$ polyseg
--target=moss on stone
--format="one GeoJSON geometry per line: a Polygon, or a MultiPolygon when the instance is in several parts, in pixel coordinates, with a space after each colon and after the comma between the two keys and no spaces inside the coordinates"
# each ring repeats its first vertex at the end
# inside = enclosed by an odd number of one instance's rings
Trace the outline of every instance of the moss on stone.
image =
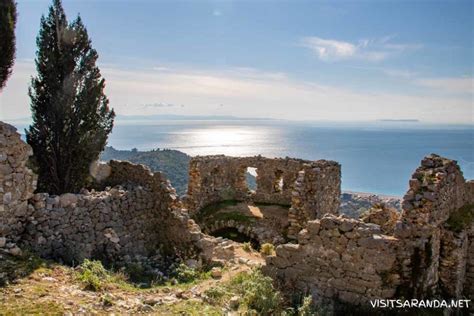
{"type": "Polygon", "coordinates": [[[242,223],[251,223],[256,220],[254,219],[256,218],[242,214],[238,212],[220,212],[213,215],[212,218],[214,221],[221,220],[227,221],[232,220],[242,223]]]}
{"type": "Polygon", "coordinates": [[[474,204],[467,204],[452,213],[446,223],[448,228],[452,231],[456,232],[460,232],[469,227],[474,221],[474,204]]]}
{"type": "Polygon", "coordinates": [[[227,201],[223,201],[215,203],[210,204],[204,207],[196,213],[195,217],[199,220],[202,220],[216,213],[220,210],[226,207],[232,206],[236,206],[241,201],[233,200],[225,200],[227,201]]]}

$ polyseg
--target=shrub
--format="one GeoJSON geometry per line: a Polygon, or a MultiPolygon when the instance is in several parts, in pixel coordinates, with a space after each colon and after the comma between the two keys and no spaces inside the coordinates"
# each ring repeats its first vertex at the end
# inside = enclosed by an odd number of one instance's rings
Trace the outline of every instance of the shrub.
{"type": "Polygon", "coordinates": [[[108,273],[100,261],[93,261],[85,259],[82,264],[78,268],[79,272],[78,279],[85,284],[86,289],[94,291],[98,291],[102,289],[104,281],[109,277],[108,273]]]}
{"type": "Polygon", "coordinates": [[[447,224],[450,229],[455,232],[460,232],[470,226],[474,220],[474,205],[470,204],[467,204],[452,213],[447,221],[447,224]]]}
{"type": "Polygon", "coordinates": [[[260,253],[266,256],[269,256],[274,254],[275,252],[275,248],[273,244],[269,243],[265,243],[261,245],[260,253]]]}
{"type": "Polygon", "coordinates": [[[221,303],[228,293],[229,294],[224,287],[220,286],[215,286],[217,287],[212,287],[206,290],[204,293],[207,301],[212,304],[217,304],[221,303]]]}
{"type": "Polygon", "coordinates": [[[248,273],[241,273],[231,280],[230,285],[242,298],[243,303],[245,304],[250,311],[253,310],[259,315],[270,315],[277,314],[280,310],[280,305],[282,301],[280,293],[274,289],[271,278],[263,275],[259,269],[255,269],[248,273]]]}
{"type": "Polygon", "coordinates": [[[251,252],[252,248],[251,244],[249,243],[251,242],[246,242],[242,244],[242,249],[247,252],[251,252]]]}
{"type": "Polygon", "coordinates": [[[311,307],[312,302],[312,298],[311,296],[307,296],[303,298],[303,300],[301,306],[298,307],[298,316],[310,316],[315,315],[312,309],[312,305],[311,307]]]}
{"type": "Polygon", "coordinates": [[[184,264],[179,264],[177,268],[175,269],[174,274],[174,275],[176,279],[179,283],[189,283],[201,278],[202,274],[197,269],[191,268],[184,264]]]}

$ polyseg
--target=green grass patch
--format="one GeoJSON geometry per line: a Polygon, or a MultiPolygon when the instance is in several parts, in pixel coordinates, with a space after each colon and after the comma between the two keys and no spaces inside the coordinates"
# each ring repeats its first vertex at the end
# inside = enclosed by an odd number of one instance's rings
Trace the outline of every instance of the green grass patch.
{"type": "Polygon", "coordinates": [[[20,304],[16,304],[12,303],[12,305],[0,303],[0,315],[5,316],[30,315],[51,315],[49,316],[58,315],[64,315],[64,310],[63,306],[56,302],[47,301],[45,302],[23,302],[20,304]]]}
{"type": "Polygon", "coordinates": [[[469,227],[474,221],[474,204],[467,204],[452,213],[446,223],[450,230],[456,232],[460,232],[469,227]]]}
{"type": "Polygon", "coordinates": [[[212,288],[204,292],[209,303],[218,305],[228,301],[233,296],[239,296],[241,299],[241,311],[251,315],[279,315],[282,311],[282,298],[280,292],[273,287],[271,278],[263,275],[259,269],[255,269],[248,273],[244,272],[238,274],[233,278],[221,286],[212,288]]]}
{"type": "Polygon", "coordinates": [[[199,316],[203,315],[210,316],[221,316],[222,312],[221,308],[210,305],[200,301],[190,300],[184,300],[186,301],[181,301],[171,304],[166,304],[160,305],[156,308],[154,312],[158,315],[176,315],[199,316]]]}
{"type": "Polygon", "coordinates": [[[23,255],[16,257],[8,255],[3,255],[3,257],[0,261],[0,273],[4,275],[4,277],[0,279],[0,286],[4,286],[8,283],[20,278],[26,277],[32,273],[36,270],[40,268],[47,270],[50,267],[51,263],[44,260],[24,250],[23,255]]]}
{"type": "Polygon", "coordinates": [[[76,276],[77,279],[84,284],[85,289],[92,291],[100,291],[105,289],[109,287],[117,287],[125,289],[133,289],[135,288],[131,283],[127,282],[129,280],[125,274],[118,272],[113,272],[105,269],[100,261],[91,260],[85,259],[81,265],[77,267],[76,276]]]}

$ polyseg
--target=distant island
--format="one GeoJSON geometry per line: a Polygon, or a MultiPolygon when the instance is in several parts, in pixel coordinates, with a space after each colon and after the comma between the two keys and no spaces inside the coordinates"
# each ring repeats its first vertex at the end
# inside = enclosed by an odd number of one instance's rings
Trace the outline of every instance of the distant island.
{"type": "Polygon", "coordinates": [[[276,119],[266,118],[257,118],[253,117],[249,118],[232,116],[228,115],[188,115],[166,114],[160,114],[158,115],[117,115],[116,119],[119,121],[126,121],[145,120],[149,121],[158,120],[156,121],[165,120],[216,120],[214,121],[223,120],[237,120],[242,121],[240,120],[251,121],[273,121],[276,119]]]}

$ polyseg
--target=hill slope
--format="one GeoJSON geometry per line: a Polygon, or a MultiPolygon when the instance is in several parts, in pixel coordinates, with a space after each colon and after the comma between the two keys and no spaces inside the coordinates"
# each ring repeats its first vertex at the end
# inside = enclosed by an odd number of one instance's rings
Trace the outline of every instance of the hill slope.
{"type": "Polygon", "coordinates": [[[113,160],[126,160],[138,164],[143,164],[149,167],[154,172],[159,171],[165,174],[179,195],[183,195],[187,192],[188,172],[189,162],[191,158],[190,156],[180,151],[165,149],[160,150],[160,149],[149,151],[139,151],[135,149],[129,150],[117,150],[112,147],[106,147],[103,153],[101,154],[100,159],[104,161],[113,160]]]}

